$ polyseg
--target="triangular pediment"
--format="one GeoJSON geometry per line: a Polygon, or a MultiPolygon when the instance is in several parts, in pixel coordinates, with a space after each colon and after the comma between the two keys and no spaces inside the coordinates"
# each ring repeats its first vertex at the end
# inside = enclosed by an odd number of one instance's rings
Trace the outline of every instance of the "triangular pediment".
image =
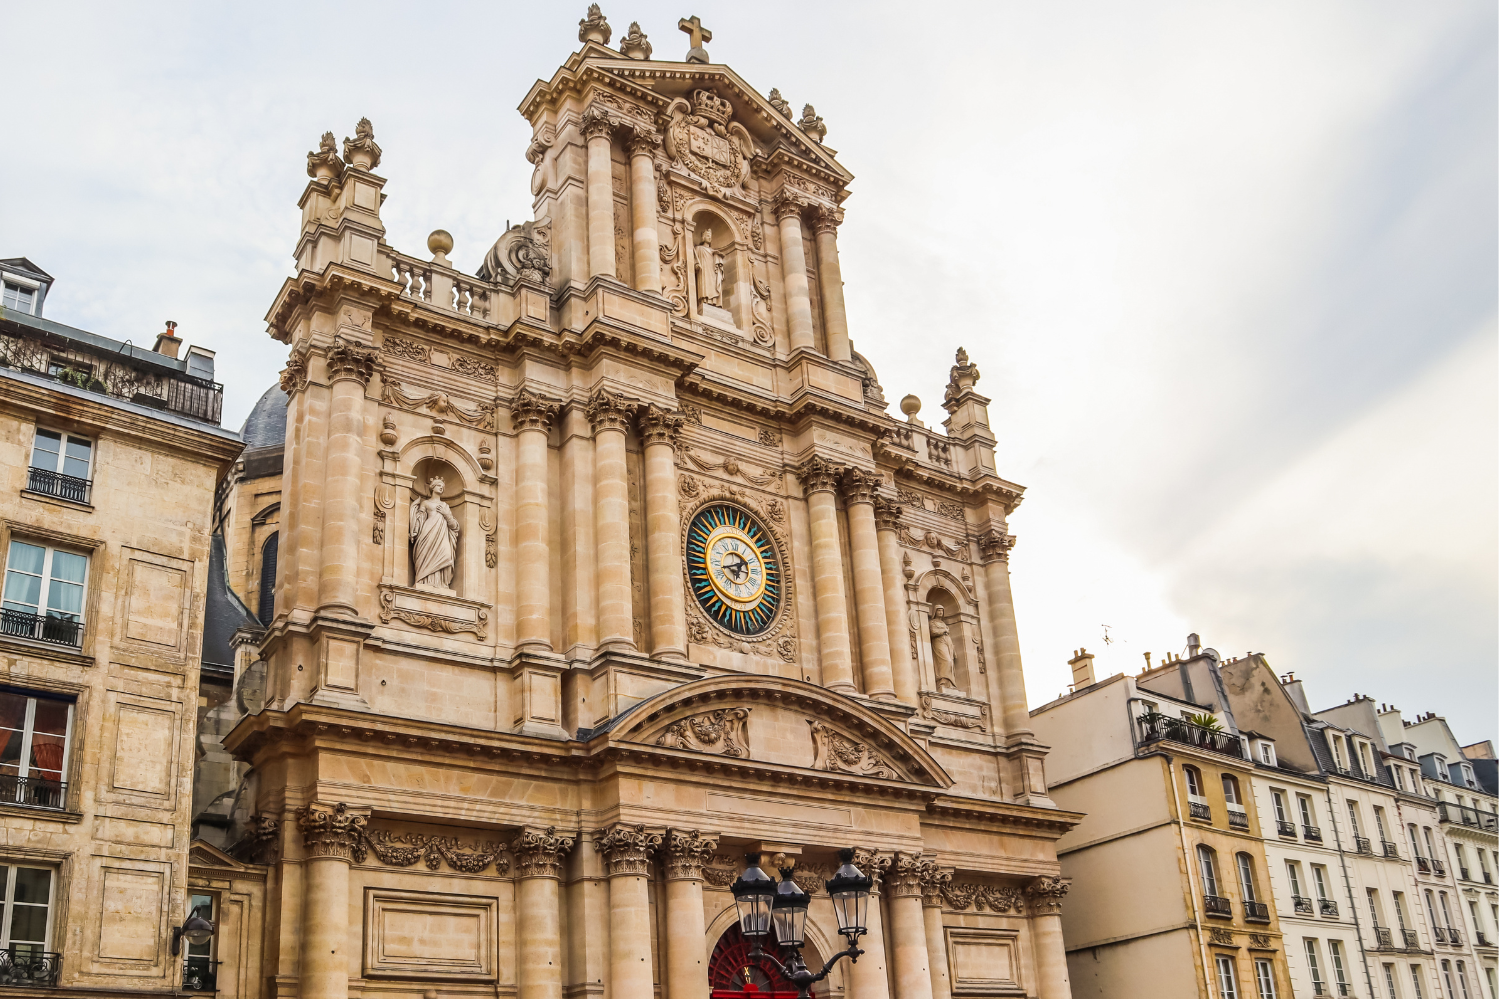
{"type": "Polygon", "coordinates": [[[737,675],[706,678],[667,691],[633,709],[610,733],[611,741],[826,773],[946,788],[953,781],[923,747],[892,722],[864,704],[809,683],[775,677],[737,675]]]}
{"type": "Polygon", "coordinates": [[[195,840],[190,844],[189,855],[189,865],[194,867],[207,868],[217,868],[237,871],[246,869],[245,865],[234,859],[227,854],[203,840],[195,840]]]}

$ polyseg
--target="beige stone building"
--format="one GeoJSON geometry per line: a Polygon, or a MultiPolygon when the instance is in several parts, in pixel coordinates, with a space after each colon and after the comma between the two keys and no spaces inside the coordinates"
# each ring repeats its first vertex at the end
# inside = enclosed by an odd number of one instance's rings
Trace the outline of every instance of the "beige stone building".
{"type": "Polygon", "coordinates": [[[189,349],[168,329],[149,350],[52,322],[41,316],[51,277],[22,259],[1,261],[4,299],[0,307],[0,557],[4,558],[0,648],[0,984],[19,990],[47,989],[70,995],[168,994],[181,983],[184,960],[171,945],[188,907],[190,820],[204,612],[211,573],[210,529],[215,488],[241,448],[238,436],[218,427],[221,398],[209,350],[189,349]]]}
{"type": "Polygon", "coordinates": [[[958,349],[938,428],[922,423],[913,397],[892,417],[872,365],[850,341],[836,239],[852,176],[823,142],[827,129],[809,105],[798,118],[774,89],[767,97],[704,51],[712,33],[690,18],[687,58],[658,59],[635,24],[619,39],[595,7],[579,25],[580,49],[519,104],[532,129],[534,218],[501,234],[474,275],[452,266],[448,233],[433,232],[426,257],[405,254],[385,241],[380,147],[367,120],[339,148],[330,132],[309,159],[295,269],[269,310],[270,335],[287,349],[285,418],[279,478],[251,473],[254,443],[220,498],[230,574],[267,631],[236,671],[234,705],[247,712],[221,740],[244,769],[217,797],[223,853],[204,845],[194,867],[200,888],[241,907],[249,922],[218,930],[218,991],[246,999],[366,996],[675,999],[786,993],[745,949],[728,890],[748,850],[784,858],[814,895],[807,958],[814,968],[840,946],[822,881],[842,846],[882,879],[863,958],[839,965],[817,993],[865,998],[1068,997],[1055,840],[1079,820],[1047,796],[1043,746],[1029,727],[1007,561],[1021,488],[999,476],[978,367],[958,349]],[[273,593],[264,552],[276,536],[273,593]]]}

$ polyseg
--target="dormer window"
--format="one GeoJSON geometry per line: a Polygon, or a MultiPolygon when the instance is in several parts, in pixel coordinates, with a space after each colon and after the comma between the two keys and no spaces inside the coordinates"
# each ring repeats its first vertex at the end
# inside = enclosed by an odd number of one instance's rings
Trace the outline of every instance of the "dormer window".
{"type": "Polygon", "coordinates": [[[26,287],[7,279],[3,284],[3,292],[0,292],[0,305],[7,310],[11,310],[30,315],[34,314],[36,299],[36,289],[32,287],[26,287]]]}

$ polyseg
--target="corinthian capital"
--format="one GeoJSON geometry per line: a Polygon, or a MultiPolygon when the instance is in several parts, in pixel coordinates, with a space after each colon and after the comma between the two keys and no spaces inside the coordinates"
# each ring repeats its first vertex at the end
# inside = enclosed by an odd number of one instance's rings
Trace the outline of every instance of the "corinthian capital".
{"type": "Polygon", "coordinates": [[[648,875],[651,857],[662,844],[663,836],[658,833],[649,832],[644,825],[632,826],[622,824],[596,831],[594,835],[594,845],[597,852],[604,858],[607,872],[610,876],[625,875],[648,875]]]}
{"type": "Polygon", "coordinates": [[[623,433],[627,430],[631,413],[635,407],[635,403],[616,393],[612,393],[605,389],[598,389],[591,397],[586,409],[587,414],[595,434],[605,430],[616,430],[623,433]]]}
{"type": "Polygon", "coordinates": [[[530,430],[548,431],[558,411],[557,404],[523,389],[511,405],[511,412],[514,428],[519,431],[530,430]]]}
{"type": "Polygon", "coordinates": [[[555,827],[547,827],[544,831],[525,829],[511,842],[510,851],[516,862],[516,875],[519,879],[542,877],[560,879],[562,858],[575,845],[575,838],[567,835],[558,835],[555,827]]]}
{"type": "Polygon", "coordinates": [[[295,814],[303,839],[304,846],[311,858],[333,858],[362,862],[366,855],[364,833],[368,815],[350,811],[346,803],[331,805],[320,802],[312,802],[297,810],[295,814]]]}
{"type": "Polygon", "coordinates": [[[980,536],[979,543],[982,558],[985,563],[996,561],[1008,562],[1008,553],[1014,546],[1016,542],[1015,536],[996,530],[989,530],[980,536]]]}
{"type": "Polygon", "coordinates": [[[818,206],[813,217],[815,231],[819,234],[828,233],[834,233],[843,220],[844,214],[842,209],[823,206],[818,206]]]}
{"type": "Polygon", "coordinates": [[[953,871],[939,868],[935,862],[923,862],[919,869],[920,889],[923,906],[941,908],[943,904],[944,893],[949,887],[953,879],[953,871]]]}
{"type": "Polygon", "coordinates": [[[633,155],[653,155],[663,142],[661,134],[646,126],[634,126],[631,130],[626,143],[629,152],[633,155]]]}
{"type": "Polygon", "coordinates": [[[857,468],[849,468],[842,477],[843,495],[847,503],[873,503],[875,499],[875,491],[884,481],[879,474],[865,471],[857,468]]]}
{"type": "Polygon", "coordinates": [[[829,461],[819,456],[815,455],[797,469],[795,473],[801,482],[804,490],[808,494],[820,491],[836,492],[846,467],[841,464],[829,461]]]}
{"type": "Polygon", "coordinates": [[[1030,902],[1033,913],[1059,915],[1061,911],[1063,897],[1069,892],[1071,883],[1070,879],[1047,876],[1043,876],[1035,880],[1024,889],[1030,902]]]}
{"type": "Polygon", "coordinates": [[[921,879],[923,864],[920,853],[897,852],[891,862],[886,879],[893,897],[921,896],[922,886],[921,879]]]}
{"type": "Polygon", "coordinates": [[[673,829],[666,836],[666,864],[668,880],[702,880],[704,868],[708,866],[718,846],[717,834],[702,835],[697,829],[688,831],[673,829]]]}
{"type": "Polygon", "coordinates": [[[853,863],[860,871],[872,879],[872,893],[878,895],[880,891],[892,862],[891,857],[881,854],[875,850],[867,848],[855,848],[853,863]]]}
{"type": "Polygon", "coordinates": [[[637,415],[637,424],[643,446],[649,446],[653,444],[666,444],[674,447],[676,443],[685,420],[682,414],[660,408],[651,403],[637,415]]]}
{"type": "Polygon", "coordinates": [[[617,123],[611,114],[599,107],[590,105],[583,113],[579,121],[579,128],[585,139],[590,139],[600,136],[610,138],[617,127],[617,123]]]}
{"type": "Polygon", "coordinates": [[[788,217],[799,217],[810,205],[809,199],[799,193],[789,190],[782,190],[775,197],[772,203],[773,210],[778,220],[788,217]]]}
{"type": "Polygon", "coordinates": [[[903,507],[880,496],[875,495],[874,502],[876,525],[878,530],[898,531],[901,526],[901,519],[903,512],[903,507]]]}
{"type": "Polygon", "coordinates": [[[363,385],[367,385],[374,372],[376,363],[376,352],[353,343],[337,342],[327,350],[326,361],[328,377],[330,382],[346,379],[355,379],[363,385]]]}

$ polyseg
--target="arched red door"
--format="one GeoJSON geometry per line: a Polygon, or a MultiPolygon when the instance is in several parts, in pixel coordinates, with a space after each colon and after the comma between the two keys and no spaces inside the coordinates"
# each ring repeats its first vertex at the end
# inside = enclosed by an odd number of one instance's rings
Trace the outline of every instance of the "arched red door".
{"type": "MultiPolygon", "coordinates": [[[[750,958],[751,946],[736,922],[719,939],[711,958],[709,970],[711,999],[797,999],[798,992],[781,979],[773,964],[763,958],[757,961],[750,958]]],[[[773,930],[765,945],[765,949],[775,950],[773,930]]]]}

